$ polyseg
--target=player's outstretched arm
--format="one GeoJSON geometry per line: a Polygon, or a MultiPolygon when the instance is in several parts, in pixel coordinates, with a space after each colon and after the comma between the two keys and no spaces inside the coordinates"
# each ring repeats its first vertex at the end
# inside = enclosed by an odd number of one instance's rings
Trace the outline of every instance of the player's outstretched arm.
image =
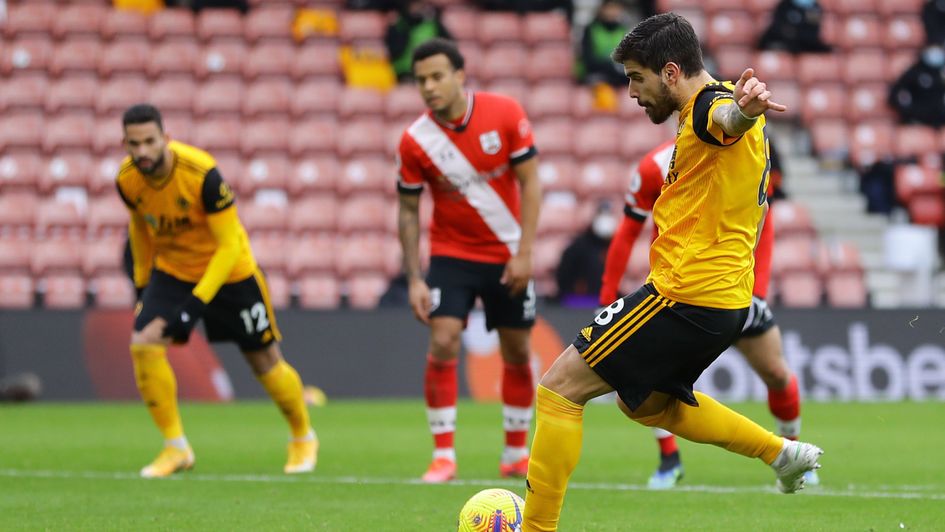
{"type": "Polygon", "coordinates": [[[747,68],[736,83],[733,95],[734,99],[732,103],[718,106],[713,114],[713,119],[729,137],[737,137],[748,131],[756,122],[757,118],[769,110],[780,112],[786,111],[787,107],[771,100],[771,92],[767,88],[765,83],[757,79],[752,68],[747,68]]]}
{"type": "Polygon", "coordinates": [[[510,259],[500,281],[507,286],[512,294],[517,294],[525,290],[532,277],[532,250],[536,233],[542,196],[541,182],[538,176],[538,164],[537,157],[532,157],[527,160],[516,164],[513,168],[521,186],[521,235],[517,254],[510,259]]]}
{"type": "Polygon", "coordinates": [[[644,223],[625,215],[621,221],[611,240],[606,257],[599,300],[599,305],[608,305],[617,299],[620,282],[626,270],[631,254],[633,245],[642,229],[644,223]]]}
{"type": "Polygon", "coordinates": [[[400,194],[399,195],[398,226],[398,233],[402,251],[404,272],[408,282],[408,296],[410,306],[416,318],[425,324],[429,324],[430,298],[429,288],[423,279],[420,266],[419,245],[419,210],[420,194],[400,194]]]}

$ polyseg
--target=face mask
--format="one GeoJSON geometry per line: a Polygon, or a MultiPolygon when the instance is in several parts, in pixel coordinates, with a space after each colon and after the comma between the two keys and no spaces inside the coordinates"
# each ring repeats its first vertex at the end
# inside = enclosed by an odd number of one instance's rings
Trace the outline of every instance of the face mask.
{"type": "Polygon", "coordinates": [[[815,5],[815,0],[793,0],[793,2],[796,7],[803,8],[808,8],[813,7],[814,3],[815,5]]]}
{"type": "Polygon", "coordinates": [[[609,214],[600,214],[593,219],[592,226],[592,230],[595,235],[603,239],[608,239],[612,237],[616,229],[617,223],[615,217],[609,214]]]}
{"type": "Polygon", "coordinates": [[[932,67],[940,67],[945,65],[945,51],[943,48],[936,46],[930,46],[925,49],[922,54],[922,59],[924,63],[932,67]]]}

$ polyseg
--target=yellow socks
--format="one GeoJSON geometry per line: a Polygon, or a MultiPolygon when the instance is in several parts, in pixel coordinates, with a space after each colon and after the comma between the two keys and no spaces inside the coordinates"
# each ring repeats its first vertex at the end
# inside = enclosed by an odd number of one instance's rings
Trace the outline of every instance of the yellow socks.
{"type": "Polygon", "coordinates": [[[526,501],[523,532],[556,531],[569,477],[576,466],[581,452],[582,440],[583,407],[563,397],[539,384],[537,389],[536,412],[536,425],[528,468],[526,501]]]}
{"type": "Polygon", "coordinates": [[[166,440],[171,440],[184,436],[177,403],[177,385],[175,376],[166,356],[167,347],[157,344],[133,344],[130,348],[133,362],[136,382],[141,396],[157,426],[166,440]]]}
{"type": "Polygon", "coordinates": [[[295,369],[283,360],[280,360],[272,369],[257,377],[289,423],[294,438],[303,438],[309,435],[311,429],[307,407],[304,402],[302,381],[295,369]]]}
{"type": "Polygon", "coordinates": [[[677,400],[671,402],[669,407],[660,414],[633,419],[647,426],[658,426],[690,441],[712,444],[741,455],[753,458],[760,458],[769,465],[775,460],[783,445],[783,440],[744,416],[726,407],[712,398],[699,392],[694,392],[700,407],[693,407],[677,400]]]}

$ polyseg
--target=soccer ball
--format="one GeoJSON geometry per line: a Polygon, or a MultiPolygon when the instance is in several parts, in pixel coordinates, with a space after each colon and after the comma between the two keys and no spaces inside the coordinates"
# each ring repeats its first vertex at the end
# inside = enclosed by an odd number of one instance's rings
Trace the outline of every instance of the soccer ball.
{"type": "Polygon", "coordinates": [[[458,522],[458,532],[520,532],[522,528],[524,500],[516,494],[506,489],[493,488],[480,491],[469,499],[460,512],[458,522]]]}

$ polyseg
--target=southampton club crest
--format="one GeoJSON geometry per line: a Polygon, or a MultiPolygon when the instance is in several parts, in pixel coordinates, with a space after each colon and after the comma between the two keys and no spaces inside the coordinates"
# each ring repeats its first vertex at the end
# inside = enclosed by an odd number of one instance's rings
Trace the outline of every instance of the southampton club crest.
{"type": "Polygon", "coordinates": [[[494,155],[499,152],[502,146],[501,139],[497,130],[493,130],[479,135],[479,138],[482,149],[487,155],[494,155]]]}

